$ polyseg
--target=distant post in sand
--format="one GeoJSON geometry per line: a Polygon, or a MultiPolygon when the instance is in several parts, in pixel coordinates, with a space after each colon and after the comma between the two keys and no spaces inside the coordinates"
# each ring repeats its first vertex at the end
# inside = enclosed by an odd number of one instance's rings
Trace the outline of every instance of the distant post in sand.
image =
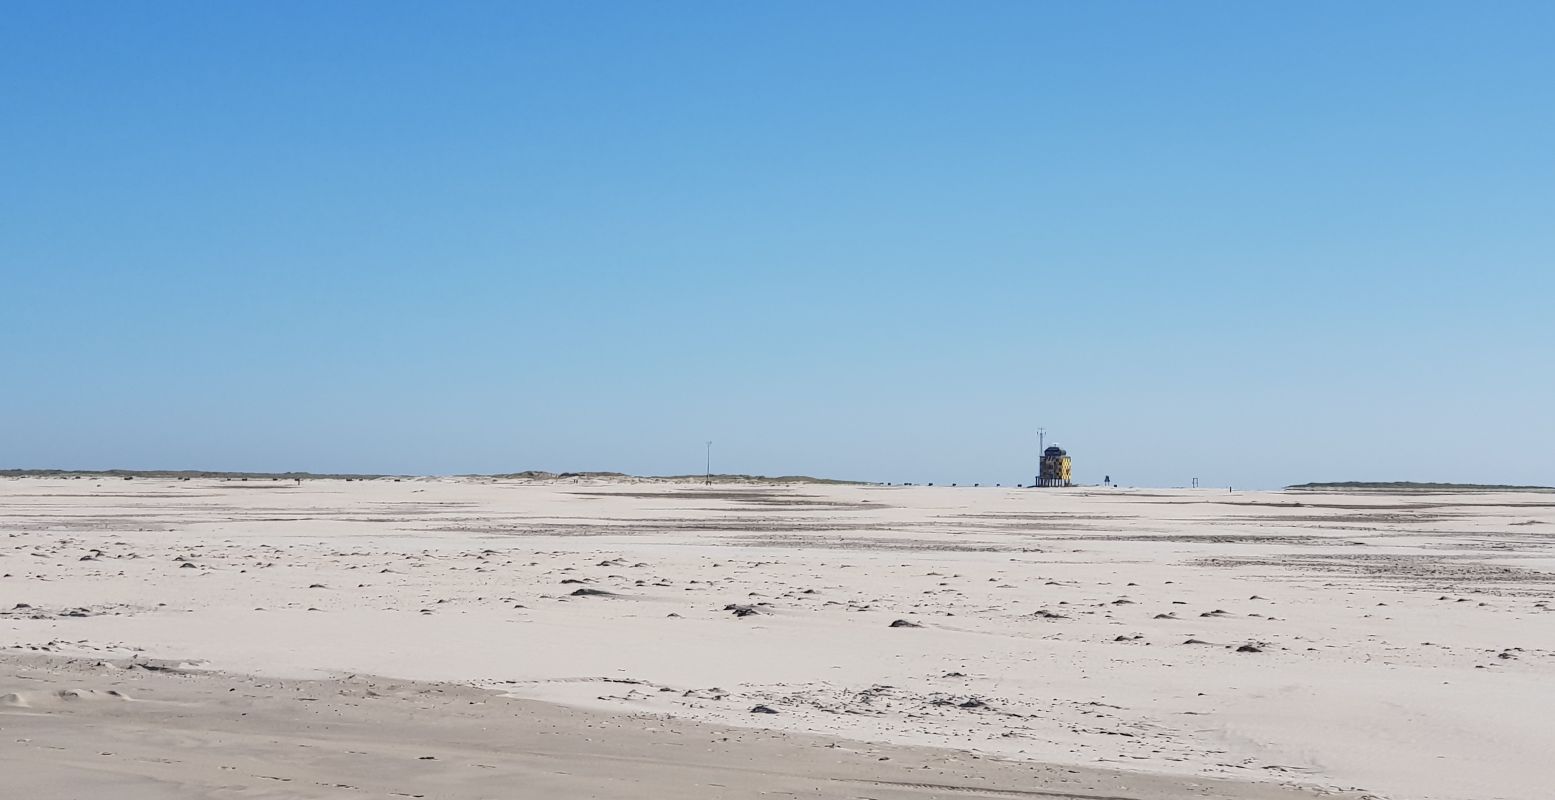
{"type": "Polygon", "coordinates": [[[705,479],[705,485],[711,486],[711,448],[713,443],[710,440],[706,442],[706,456],[705,479]]]}

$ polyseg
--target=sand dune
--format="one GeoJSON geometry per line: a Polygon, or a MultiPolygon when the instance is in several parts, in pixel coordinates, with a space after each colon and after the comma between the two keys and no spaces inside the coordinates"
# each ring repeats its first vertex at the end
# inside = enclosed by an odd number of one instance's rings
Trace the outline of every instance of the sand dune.
{"type": "Polygon", "coordinates": [[[1006,761],[948,750],[865,744],[841,739],[594,712],[518,699],[470,687],[356,675],[322,680],[296,680],[136,667],[134,662],[71,660],[53,656],[0,654],[0,673],[10,683],[67,679],[79,685],[131,687],[143,700],[132,705],[68,704],[22,715],[0,711],[0,721],[9,737],[0,757],[6,795],[42,798],[109,796],[131,800],[179,800],[215,797],[335,798],[385,797],[468,798],[733,798],[790,797],[919,800],[926,798],[1069,798],[1073,800],[1310,800],[1314,795],[1291,788],[1226,781],[1193,781],[1108,770],[1006,761]]]}

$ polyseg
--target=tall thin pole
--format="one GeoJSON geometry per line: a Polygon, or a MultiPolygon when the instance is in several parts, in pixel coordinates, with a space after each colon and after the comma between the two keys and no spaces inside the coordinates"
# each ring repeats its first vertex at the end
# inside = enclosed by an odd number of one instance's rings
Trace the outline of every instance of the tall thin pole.
{"type": "Polygon", "coordinates": [[[709,440],[706,443],[706,460],[705,485],[711,485],[711,449],[713,442],[709,440]]]}
{"type": "Polygon", "coordinates": [[[1046,485],[1043,481],[1045,452],[1045,428],[1039,427],[1038,431],[1039,435],[1039,469],[1038,476],[1034,485],[1041,486],[1046,485]]]}

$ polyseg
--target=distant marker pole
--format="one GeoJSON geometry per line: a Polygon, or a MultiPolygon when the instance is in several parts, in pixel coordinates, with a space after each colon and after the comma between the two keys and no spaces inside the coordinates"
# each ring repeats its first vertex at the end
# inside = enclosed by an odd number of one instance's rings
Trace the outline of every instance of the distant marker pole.
{"type": "Polygon", "coordinates": [[[705,480],[705,485],[711,486],[711,448],[713,443],[710,440],[706,442],[706,457],[705,480]]]}
{"type": "Polygon", "coordinates": [[[1039,467],[1038,474],[1033,484],[1033,487],[1043,486],[1042,475],[1043,468],[1042,466],[1045,455],[1045,428],[1040,426],[1038,430],[1039,438],[1039,467]]]}

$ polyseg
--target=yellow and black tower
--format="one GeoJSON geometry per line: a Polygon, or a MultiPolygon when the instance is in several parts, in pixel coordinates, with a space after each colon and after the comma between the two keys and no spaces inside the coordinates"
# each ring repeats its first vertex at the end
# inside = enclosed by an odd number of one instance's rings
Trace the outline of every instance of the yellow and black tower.
{"type": "Polygon", "coordinates": [[[1055,445],[1047,447],[1043,452],[1040,466],[1040,470],[1035,483],[1036,487],[1065,487],[1072,486],[1071,460],[1067,453],[1062,448],[1055,445]]]}

